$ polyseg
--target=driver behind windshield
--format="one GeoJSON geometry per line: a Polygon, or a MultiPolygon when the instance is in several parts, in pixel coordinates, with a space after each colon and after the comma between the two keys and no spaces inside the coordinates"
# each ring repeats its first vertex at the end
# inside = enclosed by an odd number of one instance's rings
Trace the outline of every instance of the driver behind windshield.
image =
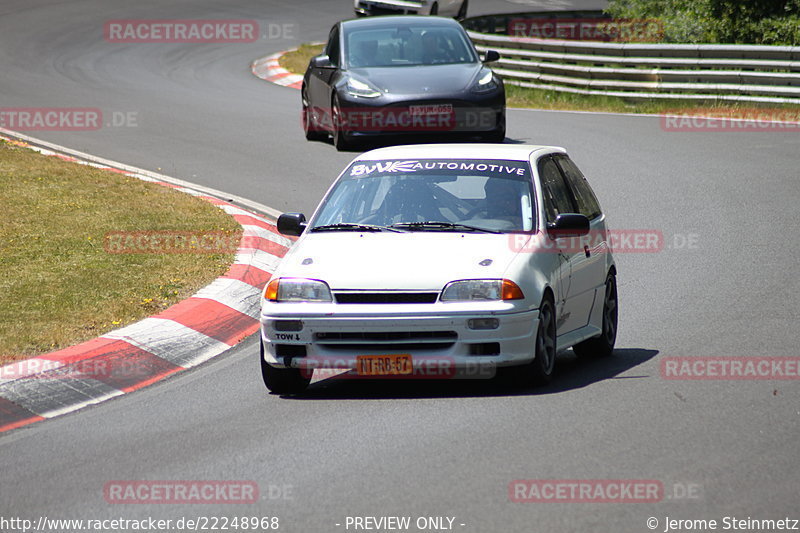
{"type": "Polygon", "coordinates": [[[485,198],[483,211],[488,219],[497,219],[507,221],[513,223],[515,227],[520,227],[522,222],[522,206],[521,208],[519,189],[516,181],[499,178],[489,178],[484,185],[485,198]]]}

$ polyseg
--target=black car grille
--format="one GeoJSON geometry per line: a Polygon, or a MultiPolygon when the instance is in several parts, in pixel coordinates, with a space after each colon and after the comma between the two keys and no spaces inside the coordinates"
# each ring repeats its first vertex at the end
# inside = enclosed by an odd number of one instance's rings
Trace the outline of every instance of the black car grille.
{"type": "Polygon", "coordinates": [[[438,292],[386,292],[343,292],[335,293],[336,302],[342,304],[424,304],[435,303],[438,298],[438,292]]]}
{"type": "Polygon", "coordinates": [[[385,352],[390,351],[409,351],[446,349],[454,345],[458,337],[456,331],[431,331],[397,332],[321,332],[315,334],[315,342],[328,349],[337,350],[349,350],[385,352]]]}

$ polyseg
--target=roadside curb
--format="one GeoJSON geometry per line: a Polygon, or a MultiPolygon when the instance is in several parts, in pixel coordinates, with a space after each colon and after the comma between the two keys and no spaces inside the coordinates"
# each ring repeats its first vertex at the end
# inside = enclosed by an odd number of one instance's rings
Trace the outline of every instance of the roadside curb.
{"type": "Polygon", "coordinates": [[[279,60],[284,54],[298,49],[297,48],[280,52],[255,60],[251,65],[251,71],[255,76],[272,83],[296,89],[300,89],[302,85],[303,76],[296,74],[290,72],[279,65],[279,60]]]}
{"type": "Polygon", "coordinates": [[[278,233],[273,221],[278,212],[265,206],[242,199],[248,209],[235,205],[236,197],[144,170],[84,154],[0,128],[0,138],[67,161],[94,166],[172,188],[208,201],[232,216],[244,229],[233,263],[225,274],[190,297],[155,315],[83,343],[0,367],[0,433],[64,414],[134,391],[204,362],[226,351],[259,329],[260,295],[278,262],[292,244],[292,240],[278,233]],[[256,212],[267,212],[272,219],[256,212]]]}

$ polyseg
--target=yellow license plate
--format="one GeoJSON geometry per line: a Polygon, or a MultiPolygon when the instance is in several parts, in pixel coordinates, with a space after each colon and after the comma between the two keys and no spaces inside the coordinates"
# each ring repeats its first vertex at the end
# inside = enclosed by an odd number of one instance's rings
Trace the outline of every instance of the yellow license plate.
{"type": "Polygon", "coordinates": [[[413,369],[412,358],[410,354],[393,354],[389,355],[364,355],[356,357],[356,371],[358,375],[369,376],[398,375],[407,375],[413,373],[413,369]]]}

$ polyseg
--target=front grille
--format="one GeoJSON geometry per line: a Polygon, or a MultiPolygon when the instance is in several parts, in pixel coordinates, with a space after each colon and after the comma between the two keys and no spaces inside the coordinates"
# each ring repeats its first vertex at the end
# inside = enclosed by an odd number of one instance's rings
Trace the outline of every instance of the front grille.
{"type": "Polygon", "coordinates": [[[326,350],[350,353],[355,352],[362,355],[394,353],[402,353],[411,352],[416,353],[431,350],[444,350],[451,347],[455,344],[451,342],[443,342],[441,343],[391,343],[393,344],[380,343],[327,344],[323,345],[326,350]]]}
{"type": "Polygon", "coordinates": [[[489,342],[487,343],[481,343],[469,344],[469,354],[475,356],[495,356],[500,354],[500,344],[497,342],[489,342]]]}
{"type": "Polygon", "coordinates": [[[336,302],[342,304],[426,304],[435,303],[438,298],[438,292],[341,292],[335,293],[336,302]]]}
{"type": "Polygon", "coordinates": [[[367,343],[384,343],[389,344],[401,342],[427,343],[448,342],[452,343],[456,341],[459,335],[454,331],[432,331],[398,332],[393,331],[391,332],[319,332],[315,334],[315,341],[321,344],[332,344],[360,342],[367,343]]]}
{"type": "Polygon", "coordinates": [[[363,353],[373,352],[380,353],[407,351],[441,350],[453,347],[458,337],[456,331],[421,331],[417,332],[339,332],[315,333],[315,342],[327,350],[356,351],[363,353]]]}
{"type": "Polygon", "coordinates": [[[292,358],[299,357],[305,357],[307,353],[306,346],[304,345],[298,345],[276,344],[275,347],[276,357],[288,357],[292,358]]]}

